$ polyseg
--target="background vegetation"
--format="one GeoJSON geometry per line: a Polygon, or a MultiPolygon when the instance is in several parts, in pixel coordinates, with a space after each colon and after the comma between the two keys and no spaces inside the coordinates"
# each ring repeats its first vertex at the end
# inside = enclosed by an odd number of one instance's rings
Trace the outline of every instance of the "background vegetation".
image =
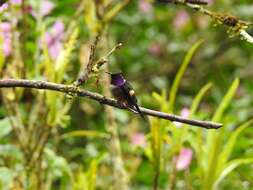
{"type": "MultiPolygon", "coordinates": [[[[93,60],[105,60],[89,74],[89,80],[79,87],[111,97],[108,77],[103,71],[108,70],[112,72],[121,70],[134,87],[141,106],[188,117],[223,123],[223,127],[218,130],[207,130],[149,117],[147,123],[131,112],[102,105],[87,98],[78,98],[71,94],[61,94],[56,92],[18,88],[1,89],[0,122],[0,188],[5,190],[30,189],[62,189],[84,190],[103,189],[144,189],[200,189],[204,190],[221,189],[253,189],[253,138],[252,123],[253,87],[252,74],[253,62],[252,45],[235,32],[230,32],[233,28],[213,18],[192,9],[185,5],[153,2],[148,0],[62,0],[58,1],[11,0],[1,2],[0,45],[0,74],[2,79],[6,78],[42,80],[65,84],[73,84],[87,66],[90,54],[90,47],[98,35],[99,39],[93,60]],[[124,45],[108,56],[107,54],[120,42],[124,45]]],[[[249,0],[238,1],[232,0],[209,0],[206,8],[218,13],[232,15],[249,22],[253,19],[253,3],[249,0]]],[[[253,34],[253,30],[249,27],[248,32],[253,34]]]]}

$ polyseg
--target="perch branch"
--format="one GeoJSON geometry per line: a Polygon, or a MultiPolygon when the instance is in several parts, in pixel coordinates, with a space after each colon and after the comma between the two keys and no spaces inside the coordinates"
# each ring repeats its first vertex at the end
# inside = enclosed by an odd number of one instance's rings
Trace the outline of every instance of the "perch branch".
{"type": "MultiPolygon", "coordinates": [[[[0,82],[0,88],[9,88],[20,87],[27,88],[40,89],[56,91],[68,94],[74,94],[77,96],[82,97],[86,97],[93,100],[97,101],[103,104],[109,105],[120,109],[129,109],[114,99],[106,97],[100,94],[81,89],[73,85],[67,85],[54,83],[50,82],[34,80],[16,79],[1,79],[0,82]]],[[[149,109],[142,107],[140,107],[140,111],[141,110],[143,114],[172,121],[174,121],[183,123],[200,127],[208,129],[217,129],[223,126],[222,125],[222,124],[208,121],[204,121],[192,119],[184,118],[180,116],[175,115],[157,111],[149,109]]]]}

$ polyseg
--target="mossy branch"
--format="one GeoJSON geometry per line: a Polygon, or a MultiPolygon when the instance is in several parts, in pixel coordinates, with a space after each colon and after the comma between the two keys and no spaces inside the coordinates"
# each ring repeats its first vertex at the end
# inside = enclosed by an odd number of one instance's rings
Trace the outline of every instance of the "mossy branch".
{"type": "MultiPolygon", "coordinates": [[[[120,104],[117,100],[103,96],[103,95],[89,91],[81,89],[73,85],[67,85],[54,83],[50,82],[34,80],[16,79],[1,79],[0,82],[0,88],[9,88],[20,87],[27,88],[40,89],[56,91],[68,94],[73,94],[80,97],[84,97],[100,102],[98,103],[109,105],[117,108],[130,110],[124,105],[120,104]]],[[[140,111],[141,110],[143,114],[155,117],[172,121],[175,121],[191,125],[208,129],[217,129],[223,126],[222,125],[222,124],[208,121],[204,121],[185,118],[175,115],[157,111],[149,109],[142,107],[140,107],[140,111]]]]}
{"type": "Polygon", "coordinates": [[[215,21],[215,23],[229,27],[228,28],[228,32],[230,36],[230,37],[237,36],[241,36],[242,39],[250,43],[253,43],[253,37],[248,33],[247,33],[246,29],[253,25],[253,23],[247,22],[240,19],[233,15],[214,12],[209,10],[202,5],[207,5],[204,0],[157,0],[158,3],[169,3],[180,4],[188,7],[191,8],[200,13],[208,16],[215,21]]]}

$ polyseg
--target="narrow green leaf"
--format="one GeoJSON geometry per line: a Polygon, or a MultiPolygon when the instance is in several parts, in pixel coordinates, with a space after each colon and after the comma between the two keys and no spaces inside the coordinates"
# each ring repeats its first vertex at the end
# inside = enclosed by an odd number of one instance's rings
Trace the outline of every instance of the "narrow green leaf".
{"type": "Polygon", "coordinates": [[[73,175],[70,167],[68,163],[65,158],[62,157],[57,155],[56,154],[54,151],[48,148],[45,148],[44,152],[45,152],[46,157],[49,171],[52,176],[54,180],[59,179],[61,183],[61,188],[64,189],[69,189],[71,186],[73,182],[73,175]]]}
{"type": "Polygon", "coordinates": [[[160,105],[160,110],[164,112],[168,112],[168,105],[166,97],[166,91],[167,90],[163,89],[161,95],[155,92],[152,93],[152,96],[157,100],[160,105]]]}
{"type": "Polygon", "coordinates": [[[152,154],[152,158],[154,169],[156,173],[160,171],[160,165],[162,154],[162,146],[163,134],[163,130],[161,126],[159,124],[159,120],[155,118],[152,118],[151,121],[151,138],[152,154]]]}
{"type": "Polygon", "coordinates": [[[13,163],[19,163],[19,164],[23,161],[23,157],[22,153],[18,147],[13,145],[7,144],[2,144],[4,145],[0,145],[0,158],[9,158],[12,162],[13,163]]]}
{"type": "Polygon", "coordinates": [[[104,19],[103,19],[105,23],[108,22],[114,18],[124,7],[125,6],[128,4],[129,0],[126,0],[122,1],[118,3],[113,7],[104,15],[104,19]]]}
{"type": "Polygon", "coordinates": [[[9,119],[10,118],[3,118],[5,119],[1,119],[0,122],[0,138],[1,138],[9,134],[11,131],[12,130],[11,125],[9,119]]]}
{"type": "Polygon", "coordinates": [[[175,101],[178,89],[182,78],[186,70],[186,69],[190,62],[194,54],[198,48],[203,42],[203,40],[199,40],[193,45],[187,53],[187,54],[184,59],[182,64],[173,82],[172,87],[170,90],[169,99],[169,110],[172,114],[173,113],[175,101]]]}
{"type": "Polygon", "coordinates": [[[15,175],[13,171],[6,167],[0,167],[0,189],[3,190],[7,190],[11,189],[14,179],[15,175]]]}
{"type": "Polygon", "coordinates": [[[5,57],[3,51],[3,37],[0,37],[0,71],[1,71],[4,65],[5,59],[5,57]]]}
{"type": "Polygon", "coordinates": [[[91,0],[87,0],[85,1],[84,2],[84,8],[85,6],[84,15],[84,19],[91,34],[97,34],[101,27],[101,22],[100,24],[98,17],[97,19],[96,9],[96,5],[95,1],[91,0]]]}
{"type": "Polygon", "coordinates": [[[203,86],[195,97],[192,103],[190,110],[190,116],[193,116],[196,112],[198,108],[200,103],[204,96],[212,86],[212,83],[210,83],[206,84],[204,87],[203,86]]]}
{"type": "Polygon", "coordinates": [[[159,94],[155,92],[154,93],[153,91],[152,96],[156,101],[158,101],[159,104],[160,102],[160,105],[163,100],[163,97],[159,94]]]}
{"type": "Polygon", "coordinates": [[[62,139],[74,137],[83,137],[98,138],[109,138],[110,136],[109,134],[95,131],[93,130],[76,130],[78,131],[74,131],[66,133],[61,136],[62,139]]]}
{"type": "MultiPolygon", "coordinates": [[[[190,142],[194,148],[196,152],[198,162],[200,163],[200,166],[202,166],[201,161],[202,163],[203,151],[203,139],[202,141],[203,130],[201,129],[196,129],[196,134],[192,134],[193,137],[192,138],[190,141],[190,142]]],[[[212,83],[209,83],[202,87],[195,97],[192,103],[190,110],[190,117],[194,116],[202,100],[205,95],[210,89],[212,87],[212,83]]],[[[192,127],[191,130],[194,130],[192,127]]]]}
{"type": "Polygon", "coordinates": [[[224,97],[221,103],[215,113],[212,119],[212,121],[216,122],[220,122],[221,119],[226,108],[227,108],[235,94],[236,91],[239,85],[239,80],[237,77],[233,82],[228,91],[224,97]]]}
{"type": "MultiPolygon", "coordinates": [[[[48,80],[53,81],[54,81],[55,77],[55,70],[53,62],[50,57],[49,52],[49,51],[46,41],[46,31],[45,26],[43,23],[41,26],[42,36],[43,36],[41,41],[42,51],[44,59],[43,65],[42,63],[41,65],[45,68],[45,72],[44,70],[46,76],[48,80]]],[[[38,64],[34,65],[36,66],[36,70],[38,70],[35,72],[39,73],[39,69],[38,64]]]]}
{"type": "Polygon", "coordinates": [[[86,174],[87,179],[87,183],[88,187],[87,190],[95,190],[96,186],[97,172],[97,168],[98,164],[97,160],[92,160],[91,164],[90,162],[90,167],[86,174]]]}
{"type": "Polygon", "coordinates": [[[64,46],[64,48],[60,53],[56,61],[55,68],[56,73],[56,77],[55,82],[61,82],[63,78],[65,73],[66,73],[68,63],[70,62],[71,55],[73,50],[75,49],[75,45],[76,45],[79,32],[78,28],[76,28],[71,35],[69,39],[64,46]]]}
{"type": "Polygon", "coordinates": [[[224,169],[224,165],[225,165],[229,158],[239,135],[240,135],[242,131],[253,124],[253,119],[252,119],[247,122],[243,124],[234,131],[233,131],[226,144],[224,147],[223,151],[219,154],[219,159],[217,173],[218,176],[217,177],[218,179],[219,174],[220,176],[223,169],[224,169]]]}
{"type": "MultiPolygon", "coordinates": [[[[204,171],[206,175],[203,184],[203,188],[207,190],[212,188],[214,184],[215,178],[217,172],[217,168],[218,164],[217,164],[219,156],[218,157],[221,148],[222,140],[222,139],[224,135],[224,126],[221,130],[215,131],[208,131],[207,140],[207,145],[204,149],[208,150],[208,154],[205,158],[206,160],[207,158],[206,163],[208,163],[207,168],[203,168],[208,170],[204,171]]],[[[225,111],[229,105],[231,101],[234,96],[237,89],[239,85],[239,80],[237,77],[233,82],[216,111],[211,121],[220,122],[222,118],[225,111]]]]}
{"type": "Polygon", "coordinates": [[[236,168],[243,164],[248,164],[253,163],[253,158],[242,158],[240,159],[235,159],[231,161],[228,163],[227,164],[223,170],[219,177],[215,182],[214,187],[216,187],[217,188],[221,181],[236,168]]]}

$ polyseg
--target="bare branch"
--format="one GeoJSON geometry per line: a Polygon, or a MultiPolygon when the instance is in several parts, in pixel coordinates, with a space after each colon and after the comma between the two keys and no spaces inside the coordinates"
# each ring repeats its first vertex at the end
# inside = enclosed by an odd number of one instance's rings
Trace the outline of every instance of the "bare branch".
{"type": "MultiPolygon", "coordinates": [[[[81,97],[86,97],[93,100],[100,102],[98,103],[109,105],[117,108],[130,110],[125,106],[121,104],[117,101],[114,99],[106,97],[100,94],[81,89],[76,87],[77,86],[59,84],[50,82],[33,80],[17,79],[1,79],[0,82],[0,88],[7,88],[20,87],[27,88],[40,89],[58,91],[64,93],[70,94],[74,94],[81,97]]],[[[208,129],[217,129],[223,126],[222,125],[222,124],[208,121],[204,121],[185,118],[175,115],[157,111],[149,109],[142,107],[140,107],[140,111],[141,110],[143,114],[172,121],[175,121],[191,125],[208,129]]]]}
{"type": "Polygon", "coordinates": [[[98,34],[95,39],[90,48],[90,54],[89,59],[87,65],[87,66],[83,72],[74,84],[75,85],[78,87],[79,86],[84,83],[88,80],[90,74],[91,74],[94,64],[94,62],[96,50],[100,36],[100,34],[98,34]]]}
{"type": "Polygon", "coordinates": [[[162,3],[169,3],[180,4],[184,4],[188,3],[198,5],[207,5],[208,3],[207,1],[201,0],[157,0],[157,2],[162,3]]]}

